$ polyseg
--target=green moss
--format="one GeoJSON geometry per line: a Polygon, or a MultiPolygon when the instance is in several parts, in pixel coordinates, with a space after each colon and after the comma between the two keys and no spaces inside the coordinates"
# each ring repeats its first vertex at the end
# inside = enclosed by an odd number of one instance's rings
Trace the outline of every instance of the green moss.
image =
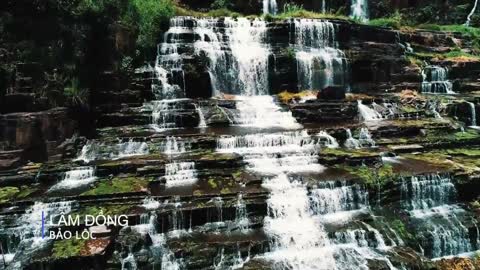
{"type": "Polygon", "coordinates": [[[23,199],[27,197],[38,190],[37,188],[32,188],[27,186],[23,186],[20,188],[20,192],[17,194],[16,198],[19,199],[23,199]]]}
{"type": "Polygon", "coordinates": [[[4,203],[9,201],[15,198],[16,196],[20,191],[17,187],[2,187],[4,188],[0,188],[0,203],[4,203]]]}
{"type": "Polygon", "coordinates": [[[391,223],[390,221],[390,226],[394,231],[398,233],[399,237],[408,241],[410,241],[414,239],[414,237],[408,230],[405,224],[402,220],[398,219],[394,219],[391,223]]]}
{"type": "Polygon", "coordinates": [[[342,156],[355,157],[367,157],[378,156],[378,153],[368,151],[361,149],[351,149],[331,148],[327,148],[322,150],[322,155],[342,156]]]}
{"type": "Polygon", "coordinates": [[[213,189],[217,189],[218,187],[218,185],[215,179],[213,178],[209,178],[208,181],[209,186],[213,189]]]}
{"type": "Polygon", "coordinates": [[[381,187],[391,181],[394,181],[395,175],[393,171],[393,167],[389,164],[384,164],[379,167],[370,167],[366,166],[354,167],[344,167],[348,172],[360,178],[365,185],[370,188],[376,188],[381,187]]]}
{"type": "Polygon", "coordinates": [[[231,193],[231,190],[227,187],[223,188],[222,188],[220,192],[222,194],[227,194],[231,193]]]}
{"type": "Polygon", "coordinates": [[[128,214],[130,209],[133,207],[129,205],[107,205],[105,206],[89,206],[82,209],[75,213],[75,215],[83,216],[88,215],[97,215],[101,213],[104,215],[119,215],[128,214]]]}
{"type": "Polygon", "coordinates": [[[81,255],[81,252],[86,248],[86,244],[87,240],[85,239],[77,239],[74,237],[70,239],[68,239],[55,241],[53,247],[51,257],[55,259],[66,258],[77,256],[81,255]]]}
{"type": "Polygon", "coordinates": [[[115,178],[111,180],[107,180],[103,181],[97,183],[96,187],[90,190],[83,193],[82,195],[99,195],[120,193],[139,192],[147,189],[148,184],[151,179],[131,177],[125,177],[123,178],[115,178]]]}

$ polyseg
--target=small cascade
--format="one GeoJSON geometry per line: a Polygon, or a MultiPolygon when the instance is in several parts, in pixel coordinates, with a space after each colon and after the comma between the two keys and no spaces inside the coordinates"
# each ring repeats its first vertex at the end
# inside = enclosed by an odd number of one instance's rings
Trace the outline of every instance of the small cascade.
{"type": "Polygon", "coordinates": [[[467,17],[466,21],[464,25],[467,27],[469,27],[470,26],[471,18],[475,12],[476,9],[478,4],[478,0],[475,0],[474,4],[471,11],[470,12],[467,17]]]}
{"type": "Polygon", "coordinates": [[[361,100],[358,100],[357,103],[358,103],[358,107],[359,117],[361,121],[377,121],[383,119],[383,117],[380,113],[366,105],[363,104],[361,100]]]}
{"type": "Polygon", "coordinates": [[[241,136],[225,136],[220,138],[217,142],[217,151],[227,153],[238,153],[244,155],[249,168],[257,172],[278,174],[280,172],[302,172],[307,171],[316,172],[320,172],[323,167],[317,163],[320,145],[305,131],[300,132],[291,132],[272,134],[256,134],[241,136]]]}
{"type": "Polygon", "coordinates": [[[173,129],[178,127],[178,123],[180,119],[179,115],[181,112],[186,110],[184,101],[186,101],[189,99],[167,99],[165,100],[160,100],[154,101],[150,104],[152,112],[152,127],[157,131],[164,131],[169,129],[173,129]]]}
{"type": "Polygon", "coordinates": [[[322,182],[317,185],[317,187],[313,188],[310,192],[311,207],[313,212],[317,215],[321,215],[332,214],[340,212],[364,209],[368,206],[368,198],[367,193],[360,185],[347,185],[346,182],[338,182],[331,181],[327,182],[322,182]]]}
{"type": "Polygon", "coordinates": [[[195,108],[198,114],[199,118],[199,123],[198,127],[201,128],[206,128],[207,126],[204,114],[203,113],[202,109],[200,105],[195,104],[195,108]]]}
{"type": "Polygon", "coordinates": [[[265,181],[263,185],[270,190],[270,197],[267,201],[269,214],[264,221],[264,229],[270,239],[271,251],[263,256],[267,259],[273,260],[280,269],[322,269],[327,270],[336,268],[333,251],[330,247],[330,243],[328,236],[321,223],[314,217],[310,211],[310,203],[307,190],[302,184],[294,180],[290,180],[284,173],[265,181]]]}
{"type": "Polygon", "coordinates": [[[465,102],[469,105],[471,114],[471,126],[473,127],[477,127],[476,109],[476,107],[474,103],[466,101],[468,102],[465,102]]]}
{"type": "Polygon", "coordinates": [[[190,150],[190,145],[181,139],[180,137],[168,136],[161,146],[161,151],[166,154],[169,155],[173,155],[185,153],[189,150],[190,150]]]}
{"type": "Polygon", "coordinates": [[[423,79],[422,86],[422,93],[437,94],[456,94],[453,91],[453,87],[452,83],[448,79],[448,71],[446,68],[438,66],[427,66],[422,72],[423,79]]]}
{"type": "Polygon", "coordinates": [[[350,129],[346,129],[347,138],[345,142],[345,147],[349,148],[350,149],[357,149],[361,148],[361,144],[360,144],[359,140],[358,140],[354,138],[350,129]]]}
{"type": "Polygon", "coordinates": [[[268,94],[269,85],[268,82],[268,60],[270,51],[265,42],[267,29],[266,22],[258,19],[250,20],[246,18],[239,18],[235,19],[226,17],[224,21],[220,21],[220,19],[197,19],[193,31],[199,36],[199,40],[195,42],[195,50],[198,54],[202,53],[206,54],[209,60],[209,73],[211,78],[214,95],[220,95],[221,93],[238,94],[247,96],[268,94]],[[221,24],[225,28],[220,28],[221,24]]]}
{"type": "Polygon", "coordinates": [[[94,167],[80,167],[67,172],[66,172],[64,177],[61,181],[50,188],[50,190],[71,189],[90,184],[96,180],[94,167]]]}
{"type": "Polygon", "coordinates": [[[376,145],[375,141],[372,138],[372,136],[367,128],[366,129],[365,127],[360,129],[359,138],[358,140],[361,146],[364,147],[375,147],[376,145]]]}
{"type": "Polygon", "coordinates": [[[292,115],[291,111],[283,111],[275,102],[273,96],[254,96],[250,97],[237,97],[236,107],[239,112],[238,116],[234,118],[234,122],[240,125],[263,128],[276,127],[280,127],[286,129],[296,129],[301,127],[301,126],[292,115]]]}
{"type": "Polygon", "coordinates": [[[346,76],[348,67],[345,55],[341,50],[337,49],[336,32],[335,26],[331,22],[308,19],[296,19],[293,21],[295,28],[295,39],[297,66],[297,74],[300,85],[300,90],[308,90],[313,89],[320,90],[328,86],[339,85],[345,85],[346,76]]]}
{"type": "MultiPolygon", "coordinates": [[[[149,214],[142,215],[141,220],[141,224],[131,227],[143,235],[148,234],[152,241],[152,245],[150,248],[154,256],[153,256],[156,261],[160,259],[161,269],[172,270],[178,270],[183,269],[183,260],[175,258],[175,254],[168,248],[167,242],[167,238],[166,234],[161,234],[157,232],[156,225],[156,216],[153,212],[149,214]]],[[[122,261],[134,261],[135,263],[135,257],[131,253],[122,261]]],[[[123,268],[123,262],[122,263],[123,268]]]]}
{"type": "Polygon", "coordinates": [[[86,163],[89,163],[97,159],[98,147],[99,147],[95,141],[93,141],[89,140],[82,148],[80,153],[76,159],[73,160],[76,161],[82,161],[86,163]]]}
{"type": "Polygon", "coordinates": [[[235,205],[236,210],[235,221],[235,225],[241,230],[239,231],[246,232],[249,228],[249,220],[245,202],[243,198],[242,194],[238,194],[237,201],[235,205]]]}
{"type": "Polygon", "coordinates": [[[366,148],[369,147],[375,147],[376,145],[375,141],[372,138],[372,136],[367,128],[366,129],[365,127],[360,129],[360,133],[359,134],[358,139],[354,138],[350,129],[346,129],[347,138],[345,142],[345,147],[352,149],[366,148]]]}
{"type": "Polygon", "coordinates": [[[350,17],[361,21],[364,22],[368,21],[368,0],[352,0],[350,17]]]}
{"type": "Polygon", "coordinates": [[[172,237],[176,237],[180,235],[185,232],[185,220],[182,209],[181,210],[182,203],[179,196],[175,196],[174,199],[172,203],[173,209],[172,207],[171,215],[169,215],[170,230],[171,230],[170,234],[172,237]]]}
{"type": "Polygon", "coordinates": [[[327,133],[326,131],[320,131],[317,135],[317,136],[325,147],[330,148],[338,148],[339,146],[339,144],[335,138],[327,133]]]}
{"type": "Polygon", "coordinates": [[[142,207],[148,210],[154,210],[159,208],[160,206],[160,202],[150,197],[147,197],[143,200],[142,207]]]}
{"type": "Polygon", "coordinates": [[[122,270],[138,270],[136,260],[133,254],[132,253],[128,253],[130,254],[122,260],[122,270]]]}
{"type": "Polygon", "coordinates": [[[209,203],[212,203],[215,207],[215,216],[214,220],[218,223],[223,223],[223,207],[224,203],[222,198],[220,197],[215,197],[210,200],[209,203]]]}
{"type": "Polygon", "coordinates": [[[116,145],[117,150],[117,154],[112,153],[111,156],[112,159],[118,159],[127,157],[143,155],[147,155],[149,152],[149,147],[147,143],[145,142],[137,142],[130,139],[129,141],[120,143],[116,145]]]}
{"type": "Polygon", "coordinates": [[[269,14],[276,15],[278,11],[278,8],[276,0],[263,0],[263,14],[269,14]]]}
{"type": "Polygon", "coordinates": [[[467,212],[457,205],[453,204],[456,198],[456,190],[449,175],[432,174],[434,175],[416,176],[403,179],[401,184],[402,200],[402,205],[404,209],[408,210],[412,218],[412,222],[418,226],[417,230],[423,232],[420,236],[422,249],[427,257],[436,258],[469,252],[479,248],[477,241],[477,236],[471,236],[468,229],[465,224],[466,221],[478,228],[473,217],[469,216],[467,212]]]}
{"type": "Polygon", "coordinates": [[[176,162],[170,163],[165,165],[165,173],[166,185],[167,187],[180,186],[191,185],[197,181],[197,173],[194,162],[176,162]]]}

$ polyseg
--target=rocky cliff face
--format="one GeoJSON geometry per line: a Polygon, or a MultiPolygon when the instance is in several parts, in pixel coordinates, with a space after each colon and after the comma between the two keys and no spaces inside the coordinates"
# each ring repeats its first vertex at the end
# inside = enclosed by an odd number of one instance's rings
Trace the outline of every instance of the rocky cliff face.
{"type": "MultiPolygon", "coordinates": [[[[50,22],[49,5],[34,11],[28,3],[18,2],[31,10],[21,18],[2,17],[2,27],[18,26],[33,15],[48,19],[45,25],[52,27],[45,45],[40,37],[16,36],[11,29],[2,38],[2,64],[0,86],[7,86],[2,96],[0,123],[0,240],[4,269],[379,269],[476,269],[476,258],[457,258],[480,249],[478,217],[480,136],[477,128],[479,60],[476,56],[474,40],[462,33],[377,27],[338,19],[248,19],[175,17],[156,55],[135,70],[127,57],[135,54],[135,30],[104,18],[99,21],[60,17],[50,22]],[[84,221],[74,225],[57,223],[62,215],[126,215],[129,224],[92,225],[84,221]],[[90,79],[81,87],[63,79],[73,62],[90,79]],[[96,239],[42,239],[42,231],[48,235],[59,231],[77,233],[87,232],[96,239]],[[89,87],[87,106],[79,106],[62,93],[89,87]],[[33,56],[22,60],[21,51],[31,51],[33,56]],[[22,50],[14,50],[18,40],[22,50]],[[96,29],[105,20],[110,22],[96,29]],[[62,29],[53,28],[58,22],[62,29]]],[[[262,3],[255,1],[233,3],[238,11],[257,13],[262,3]]],[[[211,2],[180,1],[184,4],[199,10],[209,9],[211,2]]],[[[426,6],[424,2],[396,1],[393,5],[404,8],[426,6]]],[[[8,14],[22,14],[20,7],[8,1],[8,14]]],[[[317,2],[302,2],[307,9],[318,10],[317,2]]],[[[41,25],[26,25],[31,33],[41,25]]]]}

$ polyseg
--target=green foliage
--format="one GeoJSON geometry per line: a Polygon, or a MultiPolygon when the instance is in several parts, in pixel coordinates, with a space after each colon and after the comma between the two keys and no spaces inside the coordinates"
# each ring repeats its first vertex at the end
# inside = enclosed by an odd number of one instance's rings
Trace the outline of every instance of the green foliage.
{"type": "Polygon", "coordinates": [[[111,180],[103,181],[99,182],[95,188],[85,192],[81,195],[99,195],[110,194],[123,193],[138,192],[144,190],[146,190],[150,179],[131,177],[125,177],[123,178],[115,178],[111,180]]]}
{"type": "Polygon", "coordinates": [[[233,7],[233,4],[231,0],[216,0],[212,3],[211,8],[214,9],[229,9],[233,7]]]}
{"type": "Polygon", "coordinates": [[[319,13],[305,10],[301,5],[289,4],[287,3],[284,8],[283,12],[279,14],[274,16],[270,15],[264,15],[265,20],[271,21],[276,20],[282,20],[290,18],[298,18],[321,19],[337,19],[342,20],[353,21],[353,20],[345,16],[339,14],[319,13]]]}
{"type": "Polygon", "coordinates": [[[157,42],[160,37],[160,32],[168,25],[169,19],[175,15],[175,7],[172,0],[131,0],[139,15],[139,31],[138,44],[142,47],[152,47],[156,46],[157,42]]]}
{"type": "Polygon", "coordinates": [[[401,14],[397,11],[394,13],[389,17],[379,18],[368,21],[368,24],[374,26],[389,27],[395,29],[400,29],[402,26],[403,21],[402,18],[401,14]]]}
{"type": "Polygon", "coordinates": [[[13,199],[20,191],[17,187],[2,187],[4,188],[0,188],[0,203],[4,203],[9,201],[13,199]]]}
{"type": "Polygon", "coordinates": [[[84,249],[86,248],[86,244],[87,240],[85,239],[77,239],[74,237],[70,238],[72,239],[67,239],[55,241],[53,246],[52,253],[52,257],[56,259],[73,257],[75,256],[79,256],[84,249]]]}
{"type": "Polygon", "coordinates": [[[377,188],[383,186],[389,182],[394,180],[395,175],[393,171],[393,167],[389,164],[385,164],[380,167],[375,168],[375,167],[362,166],[357,168],[349,168],[350,173],[356,175],[363,180],[364,183],[370,188],[377,188]]]}
{"type": "Polygon", "coordinates": [[[133,58],[129,56],[125,56],[127,57],[123,57],[120,64],[120,72],[127,74],[133,71],[134,68],[133,63],[133,58]]]}
{"type": "Polygon", "coordinates": [[[209,186],[213,189],[215,189],[219,186],[218,185],[215,180],[214,178],[209,178],[208,181],[209,186]]]}
{"type": "Polygon", "coordinates": [[[64,95],[66,98],[67,103],[71,106],[87,106],[89,98],[89,91],[80,87],[80,83],[78,78],[73,78],[71,81],[70,86],[66,87],[64,90],[64,95]]]}

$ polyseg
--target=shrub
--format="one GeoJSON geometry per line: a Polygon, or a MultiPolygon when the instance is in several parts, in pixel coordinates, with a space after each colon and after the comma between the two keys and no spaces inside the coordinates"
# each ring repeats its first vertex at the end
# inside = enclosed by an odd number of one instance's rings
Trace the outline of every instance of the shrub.
{"type": "Polygon", "coordinates": [[[64,95],[66,99],[68,105],[76,107],[77,106],[79,107],[88,106],[88,102],[89,92],[87,89],[80,88],[80,84],[78,78],[73,78],[71,81],[70,86],[65,88],[64,91],[64,95]]]}
{"type": "Polygon", "coordinates": [[[139,29],[138,46],[145,48],[156,46],[160,36],[160,34],[164,28],[168,27],[168,23],[171,17],[175,16],[175,6],[171,0],[133,0],[133,5],[138,13],[139,21],[139,29]]]}
{"type": "Polygon", "coordinates": [[[212,3],[211,8],[214,9],[229,9],[233,7],[233,4],[231,0],[216,0],[212,3]]]}
{"type": "Polygon", "coordinates": [[[397,11],[394,13],[389,17],[380,18],[371,20],[368,23],[373,26],[389,27],[395,29],[400,29],[402,26],[402,18],[401,14],[397,11]]]}

